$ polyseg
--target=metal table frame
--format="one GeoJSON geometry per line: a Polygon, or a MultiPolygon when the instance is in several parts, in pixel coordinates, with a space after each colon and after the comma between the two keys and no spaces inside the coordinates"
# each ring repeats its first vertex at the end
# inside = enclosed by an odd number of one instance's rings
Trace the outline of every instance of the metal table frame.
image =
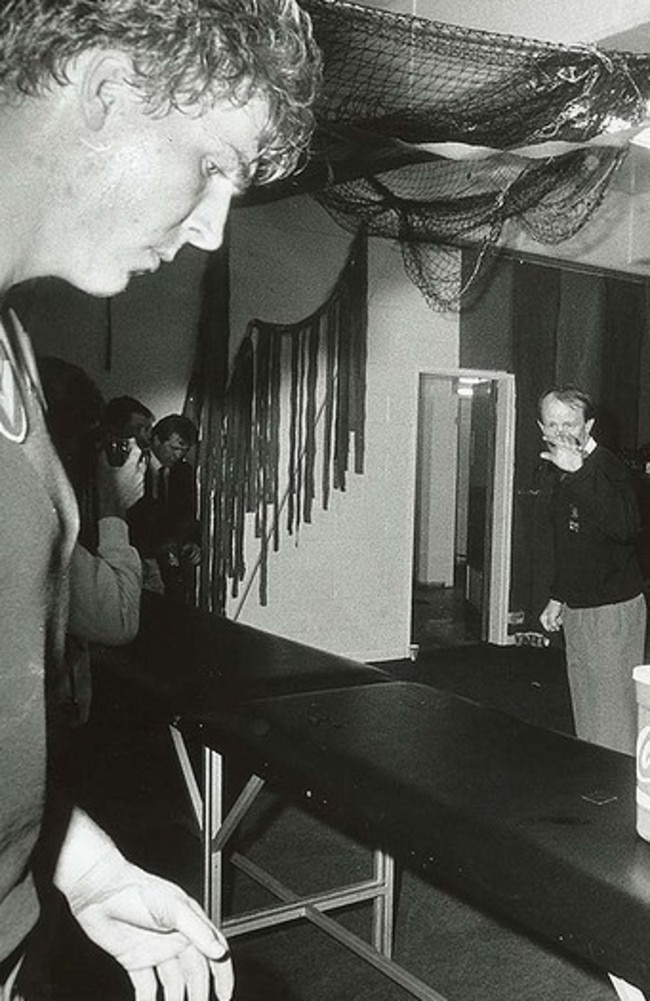
{"type": "MultiPolygon", "coordinates": [[[[394,857],[376,848],[372,853],[372,876],[368,879],[309,895],[300,895],[238,851],[226,853],[242,821],[266,784],[265,779],[252,773],[234,803],[227,810],[225,802],[225,756],[206,746],[202,746],[203,794],[199,788],[183,735],[175,725],[170,725],[170,734],[201,834],[204,908],[216,925],[230,938],[301,920],[307,920],[421,1001],[447,1001],[446,997],[399,965],[393,958],[394,925],[396,906],[395,878],[396,870],[394,857]],[[224,874],[228,861],[276,898],[280,902],[236,915],[225,915],[224,910],[224,874]],[[332,918],[327,914],[364,902],[372,903],[371,941],[367,942],[332,918]]],[[[607,974],[620,1001],[646,1001],[645,993],[621,978],[607,974]]]]}
{"type": "Polygon", "coordinates": [[[225,854],[240,824],[266,783],[262,777],[252,774],[229,810],[224,806],[224,755],[207,747],[202,748],[204,796],[200,791],[182,734],[172,725],[170,732],[201,833],[203,860],[203,903],[206,911],[228,938],[305,919],[422,1001],[447,1001],[441,994],[399,965],[393,958],[394,924],[396,905],[395,880],[396,871],[393,857],[379,848],[372,851],[372,874],[370,878],[310,895],[299,895],[248,858],[237,852],[225,854]],[[233,916],[224,915],[224,873],[227,860],[275,897],[280,902],[233,916]],[[327,914],[363,902],[372,903],[371,941],[367,942],[327,914]]]}

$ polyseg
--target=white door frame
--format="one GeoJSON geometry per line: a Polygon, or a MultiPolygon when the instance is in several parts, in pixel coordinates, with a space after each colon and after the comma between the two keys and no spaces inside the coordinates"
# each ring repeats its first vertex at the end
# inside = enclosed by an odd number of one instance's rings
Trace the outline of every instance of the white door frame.
{"type": "Polygon", "coordinates": [[[495,447],[495,462],[490,579],[490,600],[488,642],[501,645],[514,642],[513,637],[508,634],[512,549],[512,529],[514,489],[515,399],[515,378],[513,374],[501,373],[495,377],[497,384],[497,421],[495,447]]]}

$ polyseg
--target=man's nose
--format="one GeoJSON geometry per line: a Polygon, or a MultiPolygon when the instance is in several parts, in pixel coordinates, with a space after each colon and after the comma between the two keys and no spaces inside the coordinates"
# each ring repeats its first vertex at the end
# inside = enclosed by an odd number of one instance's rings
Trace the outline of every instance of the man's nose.
{"type": "Polygon", "coordinates": [[[183,225],[186,232],[186,241],[199,249],[210,251],[217,250],[222,244],[224,230],[234,192],[232,183],[225,178],[216,176],[208,179],[206,190],[202,197],[185,221],[183,225]]]}

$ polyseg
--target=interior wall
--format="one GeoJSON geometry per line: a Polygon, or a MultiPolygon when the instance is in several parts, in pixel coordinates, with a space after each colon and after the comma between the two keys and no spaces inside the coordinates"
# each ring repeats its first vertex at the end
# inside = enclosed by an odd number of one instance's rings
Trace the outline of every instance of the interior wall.
{"type": "Polygon", "coordinates": [[[80,366],[93,378],[106,398],[126,394],[140,399],[159,417],[182,408],[193,361],[203,273],[207,256],[187,247],[173,263],[165,265],[155,274],[135,278],[124,293],[109,300],[93,298],[60,281],[43,280],[27,284],[12,291],[10,300],[31,337],[37,353],[55,355],[80,366]]]}
{"type": "Polygon", "coordinates": [[[418,421],[418,451],[416,471],[415,579],[419,584],[452,586],[454,581],[457,491],[458,440],[458,401],[453,376],[423,375],[420,382],[418,421]]]}
{"type": "Polygon", "coordinates": [[[53,355],[80,366],[94,378],[105,369],[105,357],[107,341],[109,301],[97,299],[84,294],[61,281],[44,279],[23,284],[11,290],[7,300],[10,307],[15,311],[31,338],[35,351],[40,354],[53,355]]]}
{"type": "MultiPolygon", "coordinates": [[[[405,274],[398,246],[375,239],[370,247],[369,336],[366,471],[362,476],[350,475],[345,493],[334,492],[328,513],[316,507],[313,525],[303,527],[299,540],[283,539],[281,553],[271,559],[268,608],[260,608],[254,587],[240,616],[272,631],[342,653],[369,660],[404,656],[410,637],[417,394],[417,372],[436,367],[455,368],[458,361],[458,317],[432,313],[405,274]]],[[[135,279],[125,294],[110,301],[92,299],[59,282],[38,283],[16,296],[16,304],[40,352],[58,355],[84,367],[108,397],[124,393],[138,396],[159,415],[181,408],[191,370],[205,258],[188,250],[155,275],[135,279]],[[109,330],[111,345],[110,367],[106,356],[109,330]]],[[[253,209],[237,209],[232,216],[232,350],[236,348],[248,321],[254,317],[290,323],[314,311],[329,294],[347,254],[352,235],[343,230],[308,196],[253,209]]],[[[249,566],[254,566],[257,551],[250,533],[249,566]]]]}
{"type": "Polygon", "coordinates": [[[231,299],[230,303],[231,357],[236,353],[250,320],[257,319],[280,324],[293,324],[310,315],[326,300],[337,280],[353,238],[352,234],[343,229],[310,197],[303,196],[273,202],[262,207],[240,208],[231,216],[230,253],[231,299]]]}
{"type": "Polygon", "coordinates": [[[650,276],[650,228],[647,217],[648,192],[650,192],[650,150],[632,146],[618,171],[610,183],[605,197],[586,224],[571,238],[558,244],[544,244],[533,239],[528,231],[515,222],[508,223],[504,228],[501,244],[510,249],[543,258],[617,272],[624,272],[645,277],[650,276]]]}
{"type": "Polygon", "coordinates": [[[570,5],[563,0],[547,0],[542,5],[536,0],[361,0],[363,5],[379,9],[495,32],[567,43],[585,41],[595,41],[615,32],[622,31],[650,18],[650,0],[575,0],[570,5]]]}
{"type": "Polygon", "coordinates": [[[208,255],[187,246],[172,264],[165,265],[154,274],[135,279],[126,292],[112,300],[113,346],[113,363],[111,370],[101,375],[100,384],[107,397],[126,392],[144,401],[158,417],[182,410],[193,365],[201,297],[201,284],[208,255]]]}
{"type": "MultiPolygon", "coordinates": [[[[312,524],[303,526],[297,539],[282,536],[279,552],[269,556],[268,606],[259,606],[255,582],[242,602],[232,600],[227,613],[260,628],[360,660],[378,660],[405,657],[410,641],[418,376],[420,369],[455,368],[458,360],[458,317],[433,313],[404,273],[399,247],[388,241],[371,239],[369,257],[366,465],[363,475],[349,474],[346,492],[334,491],[326,513],[316,501],[312,524]]],[[[326,297],[343,264],[350,239],[311,197],[304,197],[276,205],[248,209],[233,217],[231,307],[233,341],[253,316],[268,320],[296,321],[315,309],[326,297]]],[[[254,569],[257,547],[250,525],[247,542],[247,566],[254,569]]]]}

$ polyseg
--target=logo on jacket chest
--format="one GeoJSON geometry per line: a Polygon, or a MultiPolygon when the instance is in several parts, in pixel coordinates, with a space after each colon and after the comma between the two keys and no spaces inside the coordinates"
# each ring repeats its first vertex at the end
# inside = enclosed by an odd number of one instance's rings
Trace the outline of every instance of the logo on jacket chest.
{"type": "Polygon", "coordinates": [[[577,505],[571,504],[569,510],[569,514],[568,527],[570,532],[580,532],[580,524],[579,511],[577,505]]]}

